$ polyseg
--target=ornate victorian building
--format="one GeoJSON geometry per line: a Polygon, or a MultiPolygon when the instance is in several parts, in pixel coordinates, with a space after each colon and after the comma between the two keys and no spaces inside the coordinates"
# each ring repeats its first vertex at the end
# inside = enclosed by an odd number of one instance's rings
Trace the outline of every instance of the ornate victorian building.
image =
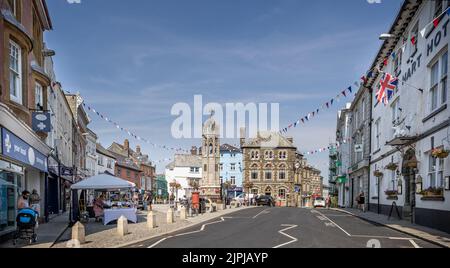
{"type": "MultiPolygon", "coordinates": [[[[241,148],[243,152],[243,166],[244,190],[253,194],[260,194],[273,196],[278,205],[285,206],[295,205],[295,192],[296,172],[297,150],[293,143],[293,139],[284,137],[277,133],[267,132],[260,132],[257,138],[251,139],[241,138],[241,148]]],[[[240,134],[243,138],[243,133],[240,134]]]]}

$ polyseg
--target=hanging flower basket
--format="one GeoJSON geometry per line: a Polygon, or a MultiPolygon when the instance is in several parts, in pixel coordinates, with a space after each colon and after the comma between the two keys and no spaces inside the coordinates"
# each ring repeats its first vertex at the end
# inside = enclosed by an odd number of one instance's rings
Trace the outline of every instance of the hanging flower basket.
{"type": "Polygon", "coordinates": [[[374,172],[374,176],[379,178],[384,176],[384,175],[381,171],[377,170],[375,171],[374,172]]]}
{"type": "Polygon", "coordinates": [[[386,190],[385,193],[386,195],[391,197],[396,196],[398,196],[398,191],[394,190],[386,190]]]}
{"type": "Polygon", "coordinates": [[[392,163],[388,164],[385,168],[385,169],[393,171],[397,170],[398,166],[396,163],[392,163]]]}
{"type": "Polygon", "coordinates": [[[434,158],[438,158],[443,159],[448,157],[450,153],[450,151],[448,150],[443,149],[445,148],[438,148],[440,149],[435,149],[432,151],[432,155],[434,158]]]}

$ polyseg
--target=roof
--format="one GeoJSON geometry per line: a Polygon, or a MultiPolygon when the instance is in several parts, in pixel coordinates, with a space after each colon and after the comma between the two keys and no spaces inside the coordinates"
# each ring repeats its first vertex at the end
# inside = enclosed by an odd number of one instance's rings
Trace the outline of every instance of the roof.
{"type": "Polygon", "coordinates": [[[141,170],[131,159],[120,154],[118,154],[114,152],[109,152],[113,155],[114,155],[117,161],[116,164],[122,167],[123,167],[137,171],[141,171],[141,170]]]}
{"type": "Polygon", "coordinates": [[[107,156],[111,158],[116,159],[116,158],[111,152],[104,148],[101,144],[97,143],[96,148],[97,153],[107,156]]]}
{"type": "Polygon", "coordinates": [[[242,151],[238,148],[235,147],[228,144],[224,144],[220,146],[220,150],[221,152],[230,153],[241,153],[242,151]]]}
{"type": "Polygon", "coordinates": [[[127,189],[135,187],[135,184],[111,175],[105,174],[101,174],[96,176],[91,177],[71,186],[71,190],[85,190],[89,189],[96,190],[108,190],[127,189]]]}
{"type": "Polygon", "coordinates": [[[166,166],[167,169],[172,169],[176,167],[196,167],[200,168],[202,165],[202,157],[198,155],[185,155],[177,154],[179,155],[175,155],[175,160],[166,166]]]}
{"type": "Polygon", "coordinates": [[[242,147],[243,148],[259,148],[263,147],[278,148],[290,148],[297,149],[294,145],[288,138],[284,137],[278,133],[276,132],[272,132],[267,131],[263,132],[259,132],[257,138],[249,139],[247,139],[242,147]]]}
{"type": "MultiPolygon", "coordinates": [[[[396,36],[396,39],[389,39],[384,41],[379,50],[371,66],[370,70],[372,70],[376,67],[379,67],[383,65],[384,59],[386,59],[395,48],[400,41],[402,34],[411,22],[416,13],[423,1],[421,0],[405,0],[402,5],[388,33],[396,36]]],[[[371,87],[380,73],[374,70],[374,75],[368,79],[367,87],[371,87]]]]}

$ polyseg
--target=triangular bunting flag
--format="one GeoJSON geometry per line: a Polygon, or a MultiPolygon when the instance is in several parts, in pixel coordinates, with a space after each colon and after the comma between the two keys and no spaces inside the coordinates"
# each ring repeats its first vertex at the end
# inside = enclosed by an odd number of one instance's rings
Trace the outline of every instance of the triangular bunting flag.
{"type": "Polygon", "coordinates": [[[334,99],[333,98],[330,102],[332,106],[334,102],[334,99]]]}
{"type": "Polygon", "coordinates": [[[439,18],[435,18],[433,21],[434,28],[435,26],[436,28],[439,24],[440,20],[439,18]]]}
{"type": "Polygon", "coordinates": [[[352,88],[351,85],[348,89],[349,92],[352,93],[352,88]]]}
{"type": "Polygon", "coordinates": [[[328,109],[329,107],[329,103],[327,101],[326,105],[328,109]]]}
{"type": "Polygon", "coordinates": [[[396,53],[394,51],[391,55],[391,56],[394,61],[396,57],[396,53]]]}
{"type": "Polygon", "coordinates": [[[347,91],[343,91],[342,93],[344,97],[347,97],[346,92],[347,91]]]}
{"type": "Polygon", "coordinates": [[[447,10],[447,15],[449,15],[450,17],[450,6],[447,10]]]}
{"type": "Polygon", "coordinates": [[[420,31],[421,37],[424,38],[425,36],[426,30],[427,28],[426,27],[420,31]]]}
{"type": "Polygon", "coordinates": [[[406,49],[406,45],[405,43],[402,47],[402,52],[404,53],[406,49]]]}
{"type": "Polygon", "coordinates": [[[417,40],[416,41],[416,37],[414,36],[412,36],[411,41],[412,45],[415,45],[417,40]]]}
{"type": "Polygon", "coordinates": [[[388,59],[386,58],[383,63],[385,67],[386,66],[388,65],[388,59]]]}

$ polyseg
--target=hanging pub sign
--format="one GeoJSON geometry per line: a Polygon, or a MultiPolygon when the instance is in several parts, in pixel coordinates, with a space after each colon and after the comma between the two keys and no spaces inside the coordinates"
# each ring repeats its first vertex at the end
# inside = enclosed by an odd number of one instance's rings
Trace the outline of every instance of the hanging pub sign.
{"type": "Polygon", "coordinates": [[[47,133],[51,132],[51,120],[50,113],[46,112],[33,112],[32,115],[32,127],[33,131],[38,132],[42,132],[47,133]]]}

